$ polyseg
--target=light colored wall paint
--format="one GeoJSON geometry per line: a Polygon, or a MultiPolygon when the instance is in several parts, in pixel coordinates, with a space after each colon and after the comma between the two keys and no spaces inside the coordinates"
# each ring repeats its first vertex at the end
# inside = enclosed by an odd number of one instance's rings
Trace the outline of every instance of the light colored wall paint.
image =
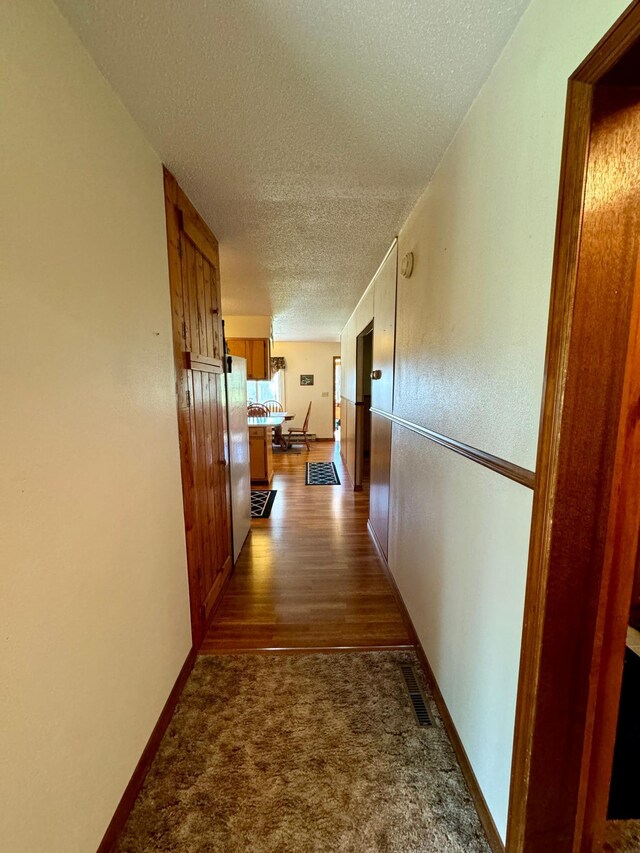
{"type": "Polygon", "coordinates": [[[272,338],[272,324],[270,316],[229,315],[224,315],[225,327],[225,337],[230,338],[272,338]]]}
{"type": "Polygon", "coordinates": [[[623,2],[601,3],[596,0],[534,0],[452,143],[436,173],[399,235],[399,257],[412,250],[416,260],[411,280],[399,279],[397,336],[400,355],[396,376],[396,414],[530,469],[534,468],[541,396],[567,79],[627,4],[623,2]]]}
{"type": "Polygon", "coordinates": [[[355,317],[353,314],[344,329],[341,335],[341,393],[343,397],[353,402],[356,402],[356,383],[357,379],[356,346],[355,317]]]}
{"type": "MultiPolygon", "coordinates": [[[[626,2],[600,3],[596,0],[533,0],[431,181],[399,234],[399,258],[413,250],[416,263],[412,279],[398,281],[395,414],[524,466],[534,468],[539,418],[567,79],[623,10],[626,2]]],[[[393,427],[390,562],[499,831],[505,834],[531,501],[531,492],[433,445],[428,440],[393,427]]],[[[345,389],[355,389],[355,358],[349,358],[356,332],[356,309],[342,335],[345,389]]]]}
{"type": "Polygon", "coordinates": [[[372,281],[363,294],[341,334],[342,368],[342,396],[353,402],[357,401],[357,369],[356,359],[357,355],[356,338],[369,324],[372,320],[374,315],[374,287],[372,281]]]}
{"type": "MultiPolygon", "coordinates": [[[[341,396],[352,403],[361,402],[358,398],[359,392],[357,378],[357,336],[370,324],[374,314],[374,285],[373,280],[363,294],[341,334],[341,396]]],[[[350,406],[345,405],[344,410],[341,410],[341,454],[352,483],[357,483],[359,474],[356,470],[356,410],[354,406],[349,417],[350,406]]]]}
{"type": "Polygon", "coordinates": [[[2,193],[0,320],[0,366],[4,402],[0,410],[0,620],[3,629],[0,663],[0,835],[2,848],[17,853],[84,853],[96,849],[191,646],[177,432],[161,164],[53,4],[45,0],[11,0],[0,5],[0,42],[3,124],[0,161],[2,193]]]}
{"type": "Polygon", "coordinates": [[[498,826],[504,832],[507,811],[529,533],[532,492],[400,426],[393,425],[389,563],[482,790],[498,826]]]}
{"type": "Polygon", "coordinates": [[[318,438],[333,438],[333,356],[340,356],[340,342],[304,342],[278,342],[274,345],[273,356],[282,356],[286,359],[285,386],[286,406],[287,410],[296,414],[294,425],[301,427],[310,401],[312,405],[309,430],[316,433],[318,438]],[[314,374],[314,386],[300,386],[300,374],[314,374]]]}

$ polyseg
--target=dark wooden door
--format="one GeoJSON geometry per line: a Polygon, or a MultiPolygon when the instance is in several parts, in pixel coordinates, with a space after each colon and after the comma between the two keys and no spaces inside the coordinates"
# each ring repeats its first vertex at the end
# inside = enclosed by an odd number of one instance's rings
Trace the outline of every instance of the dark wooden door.
{"type": "Polygon", "coordinates": [[[183,497],[189,573],[193,643],[199,645],[223,590],[232,566],[226,405],[223,369],[223,338],[220,311],[219,263],[217,242],[170,174],[165,171],[165,184],[172,304],[174,353],[176,368],[183,497]]]}

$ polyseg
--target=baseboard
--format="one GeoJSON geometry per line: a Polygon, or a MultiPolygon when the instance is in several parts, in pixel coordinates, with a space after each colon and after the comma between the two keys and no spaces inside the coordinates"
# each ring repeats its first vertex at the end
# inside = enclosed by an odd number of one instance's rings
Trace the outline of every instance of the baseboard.
{"type": "Polygon", "coordinates": [[[382,563],[384,571],[390,583],[396,602],[401,613],[402,619],[410,639],[417,650],[420,642],[411,619],[405,605],[389,566],[387,558],[383,550],[380,542],[370,520],[367,520],[367,528],[378,555],[382,563]]]}
{"type": "Polygon", "coordinates": [[[119,836],[122,831],[159,747],[161,741],[171,719],[180,696],[193,667],[197,656],[196,650],[193,646],[189,652],[155,726],[138,762],[98,848],[96,853],[112,853],[119,836]]]}
{"type": "Polygon", "coordinates": [[[419,640],[416,645],[416,651],[426,678],[431,687],[435,701],[460,765],[479,817],[493,853],[505,853],[505,846],[500,836],[456,728],[448,709],[428,660],[419,640]]]}
{"type": "Polygon", "coordinates": [[[368,529],[392,588],[408,634],[413,643],[425,677],[431,688],[434,699],[457,758],[491,849],[495,853],[505,853],[505,848],[481,790],[474,772],[429,662],[397,585],[389,567],[388,562],[375,532],[369,520],[368,529]]]}
{"type": "Polygon", "coordinates": [[[298,655],[321,654],[354,653],[389,651],[414,651],[414,644],[378,644],[375,645],[314,646],[284,647],[269,647],[249,648],[239,647],[208,649],[204,648],[199,651],[199,656],[260,655],[288,655],[293,656],[298,655]]]}
{"type": "Polygon", "coordinates": [[[347,465],[347,462],[341,451],[340,456],[343,466],[343,472],[346,478],[342,481],[344,485],[349,485],[349,483],[355,492],[357,490],[355,486],[347,465]],[[348,480],[348,483],[345,481],[348,480]]]}

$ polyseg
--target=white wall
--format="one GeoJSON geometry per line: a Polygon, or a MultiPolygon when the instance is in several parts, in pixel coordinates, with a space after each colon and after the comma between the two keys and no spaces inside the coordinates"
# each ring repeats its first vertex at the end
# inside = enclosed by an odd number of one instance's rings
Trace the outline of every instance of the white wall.
{"type": "Polygon", "coordinates": [[[295,413],[296,417],[291,425],[302,426],[309,402],[312,402],[309,430],[316,433],[318,438],[333,438],[333,356],[340,356],[340,342],[303,342],[278,342],[274,344],[272,355],[286,358],[285,383],[285,398],[287,411],[295,413]],[[300,374],[314,374],[314,386],[300,386],[300,374]]]}
{"type": "Polygon", "coordinates": [[[389,563],[493,817],[503,834],[506,824],[513,731],[532,496],[531,491],[400,426],[394,425],[392,441],[391,502],[389,537],[389,563]]]}
{"type": "Polygon", "coordinates": [[[0,36],[2,125],[0,167],[3,221],[0,230],[0,370],[3,404],[0,408],[0,685],[0,847],[12,853],[87,853],[97,847],[191,646],[179,465],[161,164],[58,12],[49,0],[6,0],[0,6],[0,36]]]}
{"type": "MultiPolygon", "coordinates": [[[[533,0],[431,181],[399,234],[399,258],[413,250],[416,265],[411,279],[398,281],[395,414],[525,467],[535,466],[567,79],[627,5],[621,0],[604,4],[594,0],[533,0]]],[[[393,425],[389,561],[499,831],[505,834],[532,492],[411,432],[393,425]]],[[[356,332],[355,313],[343,335],[343,349],[348,352],[356,332]]]]}
{"type": "Polygon", "coordinates": [[[372,281],[364,292],[341,334],[341,342],[342,358],[341,362],[342,376],[342,396],[355,403],[357,399],[357,372],[356,355],[357,351],[356,340],[358,336],[370,323],[374,316],[374,289],[372,281]]]}

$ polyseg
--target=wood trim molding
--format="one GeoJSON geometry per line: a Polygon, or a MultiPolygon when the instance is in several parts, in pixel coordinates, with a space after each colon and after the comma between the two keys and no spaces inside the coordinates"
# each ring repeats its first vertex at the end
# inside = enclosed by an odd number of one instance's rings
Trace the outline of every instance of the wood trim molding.
{"type": "Polygon", "coordinates": [[[640,285],[632,282],[628,263],[614,265],[617,254],[629,259],[628,245],[616,229],[626,218],[627,232],[637,233],[629,214],[618,207],[615,172],[607,175],[608,198],[596,210],[587,192],[587,175],[591,169],[616,168],[618,148],[604,150],[598,134],[599,82],[640,38],[640,3],[633,2],[569,79],[562,157],[544,387],[530,545],[514,743],[507,848],[511,853],[579,853],[595,850],[594,837],[607,812],[599,809],[592,779],[594,760],[604,761],[592,752],[595,732],[601,750],[605,739],[599,733],[610,702],[619,700],[614,688],[598,695],[600,684],[614,684],[623,649],[612,650],[616,631],[608,624],[623,600],[621,577],[612,588],[607,565],[608,537],[622,483],[614,481],[617,430],[623,398],[624,360],[629,336],[631,296],[640,285]]]}
{"type": "Polygon", "coordinates": [[[391,572],[386,558],[370,521],[367,521],[367,527],[391,587],[406,628],[420,662],[425,678],[431,689],[433,697],[452,745],[491,849],[495,853],[505,853],[505,848],[481,790],[474,772],[434,674],[399,589],[391,572]]]}
{"type": "Polygon", "coordinates": [[[219,255],[218,242],[214,234],[183,191],[170,171],[163,165],[163,172],[166,198],[177,210],[178,221],[176,225],[183,230],[197,247],[219,271],[219,255]]]}
{"type": "Polygon", "coordinates": [[[188,654],[139,760],[102,839],[96,853],[112,853],[131,811],[172,717],[179,699],[196,660],[197,654],[195,647],[192,647],[188,654]]]}
{"type": "Polygon", "coordinates": [[[534,739],[536,728],[536,696],[539,690],[543,632],[546,615],[545,595],[548,578],[548,564],[559,463],[559,443],[572,321],[583,196],[582,186],[585,178],[589,137],[588,123],[580,118],[591,112],[591,88],[578,83],[571,83],[568,90],[565,136],[553,277],[545,370],[544,395],[537,460],[538,482],[533,506],[517,704],[516,710],[507,842],[509,851],[524,852],[528,830],[537,820],[528,817],[534,739]]]}
{"type": "Polygon", "coordinates": [[[640,16],[640,6],[638,0],[634,0],[610,28],[597,45],[574,72],[571,78],[587,84],[597,84],[601,79],[635,43],[638,38],[638,23],[640,16]]]}
{"type": "Polygon", "coordinates": [[[530,489],[535,489],[535,473],[527,469],[461,442],[443,435],[399,416],[372,407],[371,412],[420,435],[469,459],[530,489]]]}
{"type": "Polygon", "coordinates": [[[215,374],[220,374],[224,373],[222,360],[187,351],[185,351],[185,365],[187,369],[198,370],[202,372],[207,372],[215,374]]]}
{"type": "Polygon", "coordinates": [[[454,750],[483,828],[489,845],[493,853],[505,853],[505,848],[463,745],[422,645],[418,640],[416,646],[416,652],[421,664],[425,677],[431,688],[435,702],[454,750]]]}
{"type": "Polygon", "coordinates": [[[387,644],[365,645],[321,646],[287,646],[253,648],[249,649],[241,647],[235,648],[207,649],[200,652],[200,656],[222,656],[239,654],[264,655],[285,655],[324,654],[389,651],[414,651],[414,644],[387,644]]]}
{"type": "Polygon", "coordinates": [[[182,195],[177,205],[181,219],[182,230],[213,266],[219,269],[218,252],[218,245],[212,233],[190,203],[185,204],[186,196],[182,195]]]}

